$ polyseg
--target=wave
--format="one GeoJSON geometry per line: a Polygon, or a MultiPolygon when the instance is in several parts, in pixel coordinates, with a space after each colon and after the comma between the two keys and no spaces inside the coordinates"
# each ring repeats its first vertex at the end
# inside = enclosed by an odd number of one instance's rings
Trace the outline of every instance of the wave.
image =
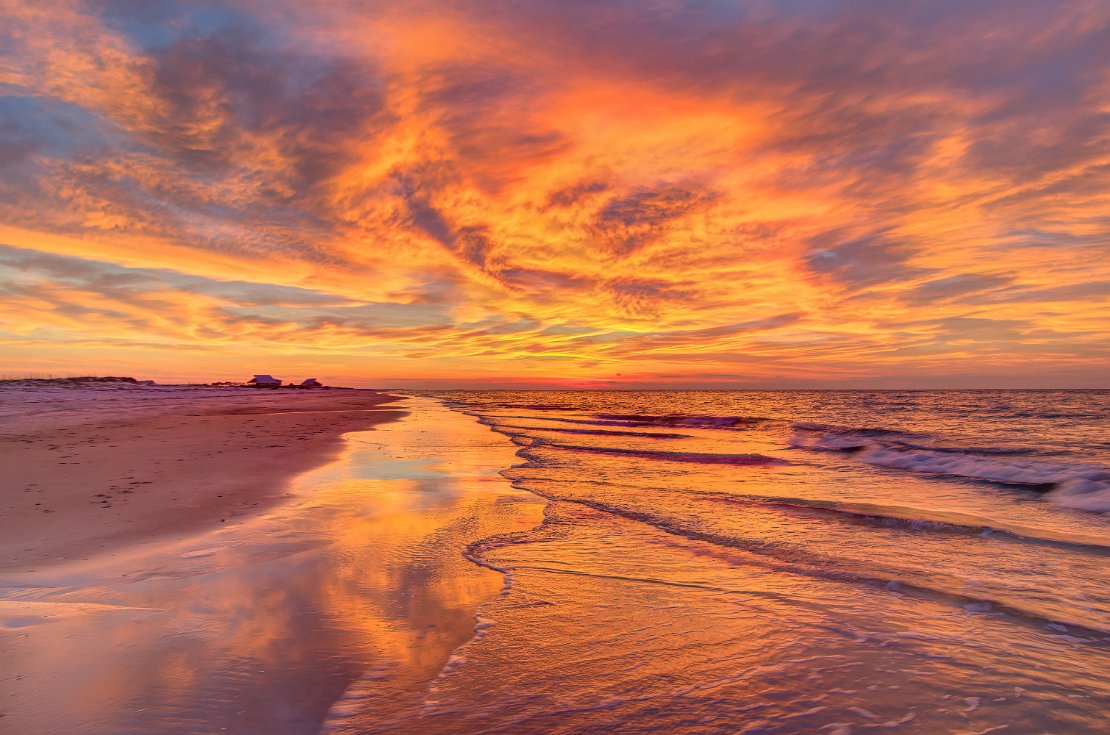
{"type": "Polygon", "coordinates": [[[534,438],[531,447],[543,446],[572,451],[607,455],[635,457],[654,460],[708,464],[743,465],[785,465],[791,463],[785,460],[758,454],[728,454],[636,449],[567,444],[551,442],[534,438]]]}
{"type": "MultiPolygon", "coordinates": [[[[470,412],[467,414],[475,416],[485,423],[491,426],[493,421],[512,420],[526,420],[563,423],[579,425],[646,429],[660,426],[643,422],[611,420],[592,418],[588,419],[582,418],[573,418],[549,416],[509,415],[488,416],[478,412],[470,412]]],[[[539,430],[550,430],[542,427],[530,427],[539,430]]],[[[684,438],[689,435],[676,435],[684,438]]],[[[660,433],[654,436],[662,436],[660,433]]],[[[664,428],[671,428],[669,425],[664,428]]]]}
{"type": "MultiPolygon", "coordinates": [[[[698,416],[676,415],[655,416],[616,414],[600,414],[593,418],[574,418],[550,416],[530,416],[525,414],[497,415],[496,420],[535,420],[593,426],[631,428],[641,429],[658,427],[667,428],[716,428],[731,429],[752,427],[765,424],[772,420],[758,417],[736,416],[698,416]]],[[[478,411],[464,412],[480,418],[491,418],[478,411]]],[[[689,435],[672,435],[676,438],[685,438],[689,435]]],[[[654,436],[666,436],[663,434],[654,434],[654,436]]]]}
{"type": "Polygon", "coordinates": [[[795,422],[790,425],[794,432],[787,441],[788,445],[794,448],[821,451],[856,451],[886,443],[896,443],[908,445],[913,441],[926,435],[879,428],[838,426],[808,422],[795,422]]]}
{"type": "Polygon", "coordinates": [[[450,408],[479,409],[519,409],[535,411],[573,411],[573,408],[563,405],[555,404],[533,403],[487,402],[431,396],[442,402],[446,406],[450,408]]]}
{"type": "Polygon", "coordinates": [[[885,436],[889,435],[908,436],[923,436],[914,432],[903,431],[876,427],[850,427],[804,421],[795,421],[790,424],[792,429],[811,432],[844,433],[866,436],[885,436]]]}
{"type": "Polygon", "coordinates": [[[656,439],[679,439],[692,438],[688,434],[653,432],[645,432],[610,429],[595,429],[551,427],[522,426],[483,421],[488,425],[499,430],[507,431],[512,430],[561,433],[566,434],[629,437],[656,439]]]}
{"type": "Polygon", "coordinates": [[[876,428],[857,428],[799,422],[791,424],[794,432],[787,442],[791,447],[803,449],[829,451],[855,451],[880,446],[925,450],[942,453],[970,453],[996,455],[1027,454],[1028,450],[1010,447],[957,446],[940,444],[927,434],[876,428]]]}
{"type": "Polygon", "coordinates": [[[1110,467],[1065,463],[1015,456],[1029,454],[1030,450],[1008,447],[950,446],[936,443],[926,435],[906,433],[883,429],[841,427],[799,422],[792,425],[795,430],[786,443],[793,448],[815,451],[854,451],[861,461],[873,465],[916,472],[964,478],[1050,491],[1047,496],[1050,501],[1063,507],[1092,512],[1110,512],[1110,467]]]}
{"type": "MultiPolygon", "coordinates": [[[[984,538],[998,541],[1046,546],[1102,555],[1110,555],[1110,543],[1100,536],[1055,532],[1049,528],[1034,528],[964,513],[933,509],[825,499],[757,494],[744,494],[706,489],[687,488],[679,492],[706,501],[725,505],[769,509],[790,515],[817,517],[835,522],[888,528],[894,530],[984,538]]],[[[596,486],[602,491],[617,492],[641,490],[674,493],[676,488],[634,485],[597,479],[577,479],[574,484],[596,486]]],[[[527,483],[526,479],[506,475],[510,480],[527,483]]],[[[536,465],[535,458],[525,455],[532,465],[536,465]]],[[[522,488],[535,492],[528,484],[521,484],[522,488]]],[[[545,478],[545,482],[556,482],[551,478],[545,478]]]]}
{"type": "Polygon", "coordinates": [[[908,449],[880,446],[870,446],[856,455],[863,461],[869,464],[918,472],[958,476],[1007,484],[1045,487],[1054,486],[1069,480],[1084,480],[1103,483],[1110,482],[1110,469],[1099,467],[1026,459],[986,457],[968,453],[958,453],[939,451],[932,449],[908,449]]]}
{"type": "Polygon", "coordinates": [[[1099,554],[1110,554],[1110,548],[1102,539],[1071,535],[1057,535],[1041,530],[1034,530],[956,513],[941,513],[913,508],[899,508],[859,503],[854,504],[812,499],[707,492],[697,494],[708,496],[712,501],[730,504],[749,504],[759,507],[776,508],[786,513],[818,516],[837,521],[913,531],[950,534],[1041,545],[1099,554]]]}
{"type": "MultiPolygon", "coordinates": [[[[546,499],[579,505],[610,515],[645,524],[664,533],[720,547],[740,550],[753,555],[748,561],[776,571],[850,584],[858,584],[954,605],[973,613],[1001,613],[1037,626],[1067,626],[1068,632],[1088,636],[1088,641],[1075,637],[1076,641],[1089,642],[1089,638],[1104,639],[1110,632],[1088,622],[1069,619],[1047,611],[1026,608],[1014,601],[970,594],[944,586],[942,579],[916,575],[912,571],[893,567],[877,562],[870,568],[855,568],[839,560],[799,549],[789,544],[747,539],[688,525],[679,519],[644,510],[627,508],[597,499],[564,496],[537,488],[517,479],[513,485],[546,499]]],[[[499,539],[487,539],[485,543],[472,545],[468,550],[478,558],[486,551],[508,544],[532,541],[523,535],[499,539]]],[[[550,514],[545,512],[545,522],[532,533],[549,527],[550,514]]],[[[504,570],[511,573],[513,564],[504,570]]]]}
{"type": "Polygon", "coordinates": [[[795,432],[786,442],[792,448],[820,451],[852,451],[861,450],[872,445],[876,442],[872,436],[851,432],[825,432],[821,433],[795,432]]]}
{"type": "Polygon", "coordinates": [[[675,414],[660,415],[638,414],[617,414],[601,413],[595,414],[596,418],[606,422],[620,422],[624,425],[706,428],[725,428],[748,427],[765,423],[767,419],[760,417],[675,414]]]}
{"type": "Polygon", "coordinates": [[[1048,499],[1055,504],[1074,509],[1093,512],[1110,513],[1110,482],[1105,479],[1097,480],[1082,478],[1072,478],[1059,483],[1056,489],[1048,494],[1048,499]]]}
{"type": "Polygon", "coordinates": [[[954,476],[997,483],[1047,489],[1054,488],[1051,498],[1060,504],[1075,508],[1103,512],[1110,511],[1110,468],[1027,459],[1006,459],[920,449],[908,450],[889,447],[873,446],[860,451],[859,458],[868,464],[917,472],[954,476]]]}

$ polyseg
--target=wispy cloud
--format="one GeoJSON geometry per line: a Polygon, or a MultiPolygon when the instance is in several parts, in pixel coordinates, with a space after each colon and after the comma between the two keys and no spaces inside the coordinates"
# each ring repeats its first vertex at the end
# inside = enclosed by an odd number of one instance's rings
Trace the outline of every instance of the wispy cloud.
{"type": "Polygon", "coordinates": [[[0,5],[0,332],[2,369],[117,366],[165,377],[216,377],[258,356],[364,380],[607,381],[653,384],[953,384],[1105,383],[1110,266],[1110,8],[1090,0],[876,3],[865,0],[725,2],[396,3],[48,1],[0,5]]]}

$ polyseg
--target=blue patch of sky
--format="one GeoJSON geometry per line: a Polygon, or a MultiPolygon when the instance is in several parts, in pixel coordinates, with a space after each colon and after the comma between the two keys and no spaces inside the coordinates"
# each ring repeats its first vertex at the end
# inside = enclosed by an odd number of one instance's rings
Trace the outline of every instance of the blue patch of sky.
{"type": "Polygon", "coordinates": [[[120,134],[110,123],[79,106],[60,100],[45,97],[12,95],[0,96],[0,146],[18,148],[24,151],[59,158],[69,157],[78,152],[91,153],[119,142],[120,134]]]}
{"type": "Polygon", "coordinates": [[[106,25],[123,34],[140,49],[154,51],[168,47],[181,38],[196,37],[206,37],[237,28],[255,28],[258,22],[245,10],[237,9],[221,2],[197,2],[183,3],[173,0],[103,0],[99,4],[101,18],[106,25]]]}

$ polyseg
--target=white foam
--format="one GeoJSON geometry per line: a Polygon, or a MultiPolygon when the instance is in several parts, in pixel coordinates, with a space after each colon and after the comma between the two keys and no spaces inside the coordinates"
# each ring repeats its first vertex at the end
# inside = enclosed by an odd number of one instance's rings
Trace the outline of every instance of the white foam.
{"type": "Polygon", "coordinates": [[[1058,485],[1058,492],[1063,491],[1057,502],[1094,511],[1105,504],[1110,511],[1110,469],[1095,466],[1075,465],[1028,459],[1004,459],[955,453],[897,449],[873,446],[860,453],[859,458],[869,464],[912,471],[951,475],[1011,484],[1032,485],[1058,485]]]}
{"type": "Polygon", "coordinates": [[[1059,505],[1075,509],[1094,512],[1106,513],[1110,512],[1110,482],[1083,478],[1073,478],[1062,482],[1047,496],[1050,501],[1059,505]]]}
{"type": "Polygon", "coordinates": [[[456,653],[450,656],[450,657],[444,666],[442,671],[447,672],[452,670],[465,663],[466,663],[467,659],[465,655],[460,653],[456,653]]]}

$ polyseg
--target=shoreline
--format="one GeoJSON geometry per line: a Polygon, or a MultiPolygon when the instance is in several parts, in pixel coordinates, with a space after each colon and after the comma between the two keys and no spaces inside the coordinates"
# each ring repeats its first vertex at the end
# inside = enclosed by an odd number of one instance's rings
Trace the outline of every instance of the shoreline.
{"type": "Polygon", "coordinates": [[[518,447],[474,420],[428,400],[415,399],[401,418],[346,435],[340,455],[296,477],[294,499],[224,525],[99,555],[89,561],[6,578],[0,601],[0,650],[10,667],[0,678],[0,721],[14,732],[64,731],[84,735],[135,732],[333,733],[383,731],[378,725],[399,726],[424,706],[433,688],[485,634],[480,611],[508,592],[507,576],[467,558],[465,551],[478,540],[527,531],[542,523],[545,501],[512,486],[500,473],[518,447]]]}
{"type": "Polygon", "coordinates": [[[289,494],[290,483],[297,475],[327,463],[341,453],[344,435],[401,417],[405,411],[389,406],[402,397],[357,389],[282,391],[182,386],[37,389],[11,386],[0,392],[0,488],[0,574],[30,572],[213,527],[259,512],[289,494]]]}

